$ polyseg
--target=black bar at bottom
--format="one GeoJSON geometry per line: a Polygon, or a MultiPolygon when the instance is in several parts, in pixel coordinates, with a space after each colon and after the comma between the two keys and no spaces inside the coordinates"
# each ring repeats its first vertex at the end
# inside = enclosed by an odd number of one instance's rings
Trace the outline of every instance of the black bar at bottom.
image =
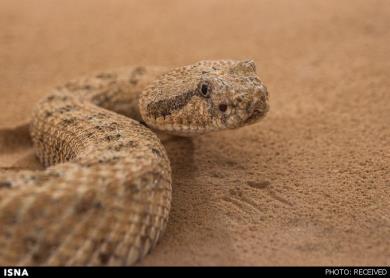
{"type": "Polygon", "coordinates": [[[18,267],[8,266],[6,267],[0,267],[0,277],[69,277],[82,275],[87,277],[92,276],[102,276],[115,275],[115,277],[131,277],[128,275],[159,275],[163,274],[170,275],[172,274],[185,275],[189,274],[194,275],[203,275],[207,274],[216,275],[224,274],[233,275],[247,275],[244,277],[259,277],[259,275],[295,275],[313,277],[362,277],[366,276],[385,277],[390,277],[390,267],[349,267],[281,267],[18,267]]]}

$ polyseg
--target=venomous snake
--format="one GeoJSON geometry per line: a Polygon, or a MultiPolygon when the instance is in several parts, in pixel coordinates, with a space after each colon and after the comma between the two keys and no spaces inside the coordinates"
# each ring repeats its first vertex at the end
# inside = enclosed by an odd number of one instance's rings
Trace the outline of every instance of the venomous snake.
{"type": "Polygon", "coordinates": [[[118,69],[71,81],[55,89],[35,106],[30,126],[30,132],[36,154],[46,169],[42,171],[25,170],[0,172],[0,265],[132,265],[147,254],[157,242],[166,226],[170,209],[171,193],[171,174],[170,163],[164,147],[154,131],[161,131],[180,136],[192,136],[213,131],[236,128],[255,123],[265,115],[269,107],[267,89],[257,75],[255,63],[251,61],[218,60],[214,61],[202,61],[195,64],[171,69],[160,67],[135,67],[118,69]]]}

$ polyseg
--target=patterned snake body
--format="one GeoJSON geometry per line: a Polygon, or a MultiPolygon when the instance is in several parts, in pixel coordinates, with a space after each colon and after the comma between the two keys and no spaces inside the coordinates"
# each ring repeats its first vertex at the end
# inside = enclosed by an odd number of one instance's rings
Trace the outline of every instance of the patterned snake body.
{"type": "Polygon", "coordinates": [[[239,127],[257,122],[268,112],[268,92],[256,74],[254,61],[221,60],[217,61],[202,61],[193,65],[170,69],[155,67],[136,67],[101,73],[91,77],[75,80],[55,89],[35,106],[31,124],[31,136],[37,156],[46,169],[41,171],[0,172],[0,265],[132,265],[146,255],[157,242],[164,230],[168,219],[171,197],[171,168],[165,149],[152,129],[183,136],[191,136],[212,131],[239,127]]]}

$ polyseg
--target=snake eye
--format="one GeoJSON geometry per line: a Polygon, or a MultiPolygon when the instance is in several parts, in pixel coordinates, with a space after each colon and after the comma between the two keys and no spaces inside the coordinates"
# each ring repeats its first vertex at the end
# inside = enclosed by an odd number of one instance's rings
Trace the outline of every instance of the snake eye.
{"type": "Polygon", "coordinates": [[[210,84],[205,83],[201,83],[200,88],[200,92],[202,96],[206,98],[210,97],[211,89],[209,85],[210,84]]]}

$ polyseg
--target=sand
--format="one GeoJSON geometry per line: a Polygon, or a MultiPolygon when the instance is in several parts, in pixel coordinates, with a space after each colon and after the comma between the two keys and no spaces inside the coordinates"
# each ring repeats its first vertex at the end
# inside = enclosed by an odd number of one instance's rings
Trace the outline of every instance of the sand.
{"type": "Polygon", "coordinates": [[[320,0],[280,1],[213,1],[110,1],[53,1],[49,0],[25,1],[1,0],[0,5],[0,166],[41,169],[33,154],[27,130],[20,126],[29,121],[32,106],[54,86],[83,74],[128,65],[185,65],[204,59],[255,59],[260,74],[271,94],[271,110],[267,117],[257,125],[191,139],[175,138],[166,142],[173,169],[173,202],[169,225],[159,245],[140,265],[355,265],[390,264],[390,1],[324,1],[320,0]]]}

